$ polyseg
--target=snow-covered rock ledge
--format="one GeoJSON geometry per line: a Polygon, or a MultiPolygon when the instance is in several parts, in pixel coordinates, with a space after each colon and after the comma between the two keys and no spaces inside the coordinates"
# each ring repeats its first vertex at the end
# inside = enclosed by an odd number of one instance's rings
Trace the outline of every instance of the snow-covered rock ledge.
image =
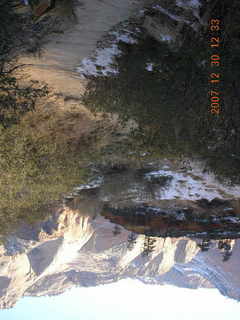
{"type": "Polygon", "coordinates": [[[225,199],[229,199],[234,198],[240,196],[240,186],[230,186],[226,184],[221,184],[216,178],[213,174],[207,172],[203,173],[199,168],[195,167],[191,171],[187,172],[183,172],[168,170],[169,169],[163,170],[151,171],[144,176],[150,181],[155,178],[162,177],[169,177],[168,182],[164,187],[160,189],[155,191],[155,196],[157,200],[172,199],[193,200],[206,199],[211,200],[215,198],[225,199]]]}

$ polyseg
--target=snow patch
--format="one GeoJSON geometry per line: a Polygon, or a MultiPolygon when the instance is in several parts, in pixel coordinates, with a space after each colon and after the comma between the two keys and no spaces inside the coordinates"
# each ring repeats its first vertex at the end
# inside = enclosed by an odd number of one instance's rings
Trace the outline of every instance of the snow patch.
{"type": "Polygon", "coordinates": [[[127,30],[124,30],[124,33],[122,33],[115,31],[109,33],[109,34],[114,35],[116,40],[115,41],[119,42],[121,41],[125,43],[132,44],[138,43],[136,42],[138,41],[134,38],[133,37],[133,33],[127,30]]]}
{"type": "Polygon", "coordinates": [[[95,53],[95,57],[85,58],[82,61],[81,66],[77,68],[77,71],[83,75],[84,76],[106,76],[110,74],[118,74],[119,72],[114,64],[114,57],[119,56],[121,52],[118,48],[118,46],[114,44],[113,43],[112,47],[100,49],[97,49],[95,53]]]}
{"type": "Polygon", "coordinates": [[[163,35],[162,33],[161,37],[162,41],[169,41],[167,42],[173,41],[173,38],[169,35],[163,35]]]}
{"type": "Polygon", "coordinates": [[[235,217],[232,217],[228,216],[230,217],[224,217],[220,219],[227,222],[233,223],[236,224],[234,223],[239,223],[239,218],[235,217]]]}
{"type": "MultiPolygon", "coordinates": [[[[82,60],[81,65],[76,69],[81,75],[84,79],[87,76],[108,76],[115,75],[119,73],[116,62],[115,63],[115,58],[121,55],[122,51],[119,49],[118,44],[120,41],[129,44],[133,44],[138,43],[136,39],[133,32],[125,29],[121,31],[113,31],[108,33],[108,37],[109,36],[113,38],[110,43],[108,47],[102,48],[97,48],[93,55],[82,60]]],[[[136,33],[139,33],[141,31],[136,27],[136,33]]]]}
{"type": "Polygon", "coordinates": [[[199,0],[177,0],[176,3],[176,4],[178,7],[187,8],[198,8],[202,5],[201,4],[199,0]]]}
{"type": "Polygon", "coordinates": [[[196,18],[200,20],[199,11],[201,4],[199,0],[177,0],[176,3],[177,6],[182,8],[185,9],[191,9],[193,14],[196,18]]]}
{"type": "MultiPolygon", "coordinates": [[[[200,20],[199,14],[199,10],[200,4],[198,0],[177,0],[176,6],[186,9],[190,9],[192,12],[193,16],[200,20]]],[[[153,8],[165,14],[172,19],[179,22],[183,22],[187,24],[197,32],[198,30],[198,25],[195,23],[193,23],[188,20],[183,18],[183,17],[173,14],[166,9],[158,5],[154,5],[153,8]]]]}
{"type": "Polygon", "coordinates": [[[100,176],[90,182],[86,184],[82,184],[74,188],[74,191],[78,192],[79,191],[86,189],[93,189],[101,186],[102,185],[104,180],[103,177],[100,176]]]}
{"type": "MultiPolygon", "coordinates": [[[[156,64],[152,62],[147,62],[145,65],[145,70],[149,71],[150,72],[156,71],[158,72],[162,72],[162,69],[156,64]]],[[[169,41],[166,39],[168,37],[165,37],[165,40],[163,39],[161,40],[165,41],[169,41]]]]}
{"type": "Polygon", "coordinates": [[[65,203],[69,201],[72,200],[80,194],[82,190],[90,189],[94,189],[99,187],[103,184],[104,180],[103,177],[100,176],[95,179],[91,181],[90,182],[85,184],[81,184],[74,188],[73,187],[73,192],[65,196],[63,202],[64,200],[64,204],[65,203]]]}
{"type": "Polygon", "coordinates": [[[188,24],[191,23],[183,18],[183,17],[172,14],[171,12],[164,8],[159,5],[154,5],[152,8],[159,11],[163,13],[169,17],[173,20],[180,22],[184,22],[188,24]]]}
{"type": "Polygon", "coordinates": [[[147,179],[151,179],[151,176],[159,176],[172,177],[169,183],[155,191],[155,200],[161,200],[165,199],[168,200],[172,199],[193,200],[206,199],[211,200],[215,198],[225,198],[238,197],[240,193],[240,186],[232,187],[227,186],[221,184],[215,180],[208,174],[191,171],[191,173],[185,172],[176,172],[169,170],[159,170],[157,171],[153,171],[145,175],[147,179]],[[223,196],[224,193],[227,196],[223,196]]]}
{"type": "Polygon", "coordinates": [[[152,72],[153,71],[154,65],[153,63],[146,63],[146,65],[145,69],[150,72],[152,72]]]}

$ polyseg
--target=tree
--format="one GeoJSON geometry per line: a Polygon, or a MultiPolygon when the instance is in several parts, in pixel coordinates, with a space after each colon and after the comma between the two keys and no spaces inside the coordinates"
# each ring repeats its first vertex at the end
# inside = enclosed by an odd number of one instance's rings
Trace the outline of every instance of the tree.
{"type": "Polygon", "coordinates": [[[149,37],[142,37],[136,45],[124,44],[119,45],[124,54],[117,58],[119,73],[117,77],[95,77],[90,79],[83,98],[84,103],[92,110],[118,114],[123,121],[133,119],[138,124],[137,129],[133,130],[128,148],[137,152],[147,152],[152,155],[191,156],[203,157],[212,171],[219,176],[230,178],[235,182],[240,182],[239,170],[240,166],[240,132],[239,128],[240,118],[239,102],[240,98],[239,82],[240,76],[240,44],[239,37],[240,29],[239,24],[240,12],[239,1],[217,0],[214,6],[206,2],[206,9],[210,17],[218,16],[221,21],[221,31],[219,35],[221,43],[217,51],[222,60],[218,72],[223,76],[219,86],[210,86],[209,79],[210,73],[209,62],[213,51],[209,44],[209,30],[202,30],[196,34],[190,27],[185,26],[183,43],[180,49],[173,52],[165,42],[160,43],[149,37]],[[217,91],[221,101],[220,105],[221,111],[219,115],[211,113],[211,101],[218,98],[211,96],[213,91],[217,91]],[[146,71],[146,66],[150,61],[154,67],[152,72],[146,71]]]}
{"type": "Polygon", "coordinates": [[[116,236],[120,234],[121,232],[121,228],[117,225],[115,225],[113,231],[113,235],[116,236]]]}
{"type": "Polygon", "coordinates": [[[38,98],[47,95],[48,91],[46,86],[40,86],[35,82],[31,82],[24,85],[22,81],[21,84],[16,75],[17,70],[21,67],[17,62],[18,54],[30,47],[26,40],[29,35],[27,28],[30,17],[26,18],[17,14],[14,9],[14,6],[8,0],[3,0],[0,4],[0,104],[1,108],[0,111],[0,125],[6,128],[16,123],[24,113],[34,110],[37,97],[38,98]]]}
{"type": "Polygon", "coordinates": [[[229,260],[232,254],[232,248],[231,244],[232,240],[230,239],[226,239],[224,240],[220,240],[218,243],[218,248],[221,252],[222,250],[223,258],[223,262],[225,262],[229,260]]]}
{"type": "Polygon", "coordinates": [[[134,247],[136,243],[137,236],[138,235],[133,232],[131,232],[128,237],[128,240],[127,249],[131,251],[134,247]]]}
{"type": "Polygon", "coordinates": [[[208,251],[210,247],[211,243],[211,240],[209,239],[203,239],[201,243],[199,245],[198,243],[198,247],[202,250],[200,251],[208,251]]]}
{"type": "Polygon", "coordinates": [[[156,239],[155,239],[151,237],[145,236],[144,241],[143,249],[142,254],[143,257],[149,256],[153,253],[155,246],[156,239]]]}

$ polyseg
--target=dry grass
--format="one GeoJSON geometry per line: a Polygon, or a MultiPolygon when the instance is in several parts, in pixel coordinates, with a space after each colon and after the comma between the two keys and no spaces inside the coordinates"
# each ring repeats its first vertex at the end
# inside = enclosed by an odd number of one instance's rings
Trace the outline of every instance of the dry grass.
{"type": "Polygon", "coordinates": [[[6,229],[8,224],[13,224],[20,220],[25,219],[29,221],[34,220],[43,214],[42,210],[46,210],[49,204],[53,203],[59,200],[63,194],[70,192],[72,187],[85,181],[87,174],[87,170],[85,169],[86,155],[90,146],[87,143],[87,139],[94,127],[95,121],[86,114],[81,107],[68,103],[68,108],[64,110],[63,105],[63,100],[53,96],[48,99],[42,100],[38,105],[35,112],[29,113],[23,117],[19,124],[7,129],[1,129],[0,142],[0,172],[1,176],[0,193],[0,223],[3,229],[6,229]]]}
{"type": "Polygon", "coordinates": [[[0,173],[1,177],[0,192],[0,234],[23,220],[31,222],[41,218],[49,213],[52,206],[59,202],[64,194],[71,192],[73,187],[86,181],[89,175],[88,166],[90,162],[98,162],[105,161],[109,163],[113,161],[120,161],[119,153],[107,154],[103,151],[112,142],[114,133],[121,129],[116,121],[111,120],[100,115],[94,116],[81,105],[78,99],[71,97],[65,97],[60,95],[50,94],[49,96],[41,99],[38,103],[34,112],[29,112],[21,119],[20,123],[7,129],[1,129],[0,136],[0,173]]]}

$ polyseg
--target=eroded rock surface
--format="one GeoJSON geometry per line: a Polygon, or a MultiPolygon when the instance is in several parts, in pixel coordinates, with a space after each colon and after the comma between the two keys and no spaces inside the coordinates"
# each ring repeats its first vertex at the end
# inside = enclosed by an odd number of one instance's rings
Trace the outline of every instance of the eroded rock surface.
{"type": "MultiPolygon", "coordinates": [[[[48,220],[48,224],[44,223],[37,225],[32,240],[28,232],[28,240],[24,239],[24,235],[12,236],[12,240],[1,246],[0,267],[0,302],[1,308],[13,307],[18,300],[23,296],[57,295],[74,286],[95,286],[101,284],[113,282],[126,277],[136,278],[146,283],[162,284],[167,283],[182,287],[199,288],[197,287],[218,288],[221,293],[236,299],[240,298],[238,273],[239,245],[239,240],[230,240],[228,245],[231,250],[231,259],[223,263],[223,258],[218,240],[214,240],[205,244],[205,251],[200,249],[203,244],[200,239],[147,237],[143,234],[132,233],[121,226],[117,226],[100,216],[82,214],[79,209],[72,209],[65,207],[48,220]],[[133,240],[130,247],[131,238],[133,240]],[[14,246],[17,242],[19,246],[14,246]]],[[[222,242],[221,247],[225,247],[222,242]]]]}

